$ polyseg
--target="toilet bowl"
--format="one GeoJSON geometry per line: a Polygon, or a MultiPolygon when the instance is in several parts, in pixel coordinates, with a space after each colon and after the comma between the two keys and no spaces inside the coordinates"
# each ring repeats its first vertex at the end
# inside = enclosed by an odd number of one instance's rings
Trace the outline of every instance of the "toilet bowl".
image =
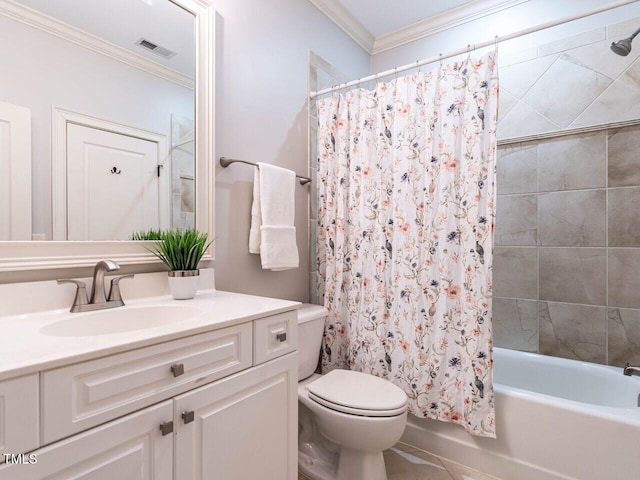
{"type": "Polygon", "coordinates": [[[392,383],[369,374],[344,370],[334,370],[324,375],[314,374],[318,361],[327,310],[315,305],[304,305],[298,310],[299,366],[298,398],[299,402],[299,435],[298,448],[299,468],[302,473],[315,480],[387,480],[383,451],[393,446],[401,437],[405,429],[407,414],[407,398],[405,393],[392,383]]]}

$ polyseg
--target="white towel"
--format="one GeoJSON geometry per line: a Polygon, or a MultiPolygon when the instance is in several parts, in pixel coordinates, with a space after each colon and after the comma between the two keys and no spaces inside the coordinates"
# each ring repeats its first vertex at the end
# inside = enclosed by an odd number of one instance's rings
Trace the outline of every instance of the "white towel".
{"type": "Polygon", "coordinates": [[[259,163],[254,176],[253,199],[251,215],[251,226],[249,240],[249,252],[261,255],[262,268],[276,271],[289,269],[298,267],[299,261],[296,239],[296,230],[294,225],[295,211],[295,173],[290,170],[264,163],[259,163]]]}

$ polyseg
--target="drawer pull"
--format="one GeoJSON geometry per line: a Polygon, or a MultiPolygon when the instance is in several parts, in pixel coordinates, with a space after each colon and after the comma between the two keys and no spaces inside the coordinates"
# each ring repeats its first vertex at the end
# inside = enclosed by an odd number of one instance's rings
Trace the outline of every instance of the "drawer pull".
{"type": "Polygon", "coordinates": [[[173,421],[168,421],[170,422],[164,422],[160,424],[160,429],[163,436],[165,436],[173,432],[173,421]]]}
{"type": "Polygon", "coordinates": [[[193,422],[195,417],[195,412],[193,411],[183,411],[181,415],[185,425],[186,424],[193,422]]]}
{"type": "Polygon", "coordinates": [[[285,342],[287,339],[287,333],[285,332],[281,332],[276,334],[276,339],[280,342],[285,342]]]}
{"type": "Polygon", "coordinates": [[[177,377],[184,374],[184,365],[180,363],[181,364],[175,364],[171,366],[171,373],[172,371],[174,377],[177,377]]]}

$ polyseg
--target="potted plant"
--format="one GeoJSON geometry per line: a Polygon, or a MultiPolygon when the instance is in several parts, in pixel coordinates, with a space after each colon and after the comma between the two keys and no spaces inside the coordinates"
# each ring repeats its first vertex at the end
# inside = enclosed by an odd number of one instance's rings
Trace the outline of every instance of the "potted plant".
{"type": "Polygon", "coordinates": [[[170,291],[175,299],[190,299],[194,297],[198,289],[199,279],[198,265],[207,248],[211,245],[212,241],[207,242],[207,234],[193,229],[173,229],[159,232],[157,243],[148,249],[161,260],[169,268],[168,277],[170,291]]]}

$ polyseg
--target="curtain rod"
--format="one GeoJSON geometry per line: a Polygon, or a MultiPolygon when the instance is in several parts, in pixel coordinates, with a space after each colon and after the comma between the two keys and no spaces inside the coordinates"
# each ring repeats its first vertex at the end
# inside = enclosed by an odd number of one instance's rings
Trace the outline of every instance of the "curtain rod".
{"type": "MultiPolygon", "coordinates": [[[[222,167],[226,168],[233,163],[241,163],[257,167],[257,164],[255,163],[243,160],[227,158],[228,157],[220,157],[219,162],[222,167]]],[[[301,185],[304,185],[311,182],[311,178],[302,176],[296,174],[296,178],[298,178],[301,185]]]]}
{"type": "Polygon", "coordinates": [[[364,83],[373,80],[407,70],[473,51],[474,50],[495,44],[566,23],[636,2],[639,0],[620,0],[591,10],[586,12],[565,17],[558,20],[548,22],[532,27],[527,28],[501,37],[497,36],[493,39],[470,45],[448,53],[444,55],[440,54],[420,61],[413,62],[409,64],[334,86],[317,91],[311,91],[308,96],[312,99],[321,95],[364,83]]]}

